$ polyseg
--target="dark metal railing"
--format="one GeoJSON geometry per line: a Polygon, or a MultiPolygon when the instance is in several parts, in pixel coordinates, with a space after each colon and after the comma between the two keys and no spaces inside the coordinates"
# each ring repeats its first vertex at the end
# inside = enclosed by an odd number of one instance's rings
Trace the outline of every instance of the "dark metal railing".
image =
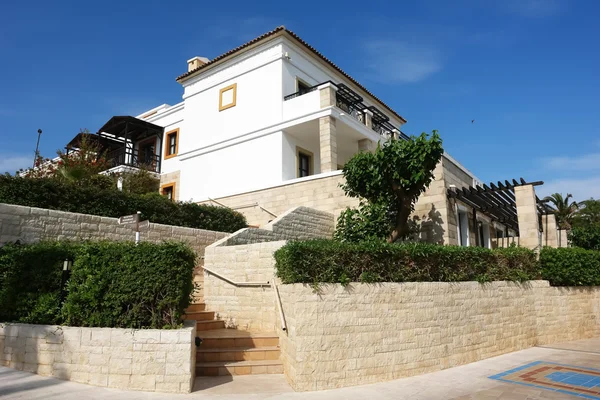
{"type": "Polygon", "coordinates": [[[303,95],[314,91],[317,90],[318,86],[319,86],[323,84],[319,84],[308,88],[305,88],[296,92],[291,94],[284,97],[284,101],[286,101],[303,95]]]}
{"type": "Polygon", "coordinates": [[[363,124],[366,124],[365,114],[360,108],[355,105],[345,101],[340,97],[338,95],[336,98],[336,106],[363,124]]]}
{"type": "Polygon", "coordinates": [[[394,136],[393,129],[392,129],[388,127],[383,124],[379,124],[374,122],[372,122],[372,130],[378,133],[383,136],[388,137],[392,137],[394,136]]]}
{"type": "Polygon", "coordinates": [[[108,156],[109,161],[110,160],[112,167],[124,165],[140,168],[144,168],[156,172],[160,172],[160,161],[161,163],[160,155],[157,155],[151,152],[142,152],[141,155],[137,149],[123,148],[112,151],[108,156]]]}
{"type": "MultiPolygon", "coordinates": [[[[367,122],[364,111],[368,107],[362,103],[362,98],[350,88],[343,84],[336,84],[331,81],[326,81],[308,88],[303,88],[303,89],[284,97],[284,101],[290,100],[303,95],[317,90],[319,86],[329,83],[339,88],[343,88],[346,94],[345,96],[340,96],[339,92],[336,92],[336,106],[355,119],[364,125],[367,125],[367,122]],[[349,101],[348,95],[350,92],[357,100],[360,99],[360,101],[356,102],[349,101]]],[[[371,129],[381,135],[387,138],[394,137],[394,132],[392,131],[397,129],[387,122],[387,117],[385,116],[379,111],[380,115],[386,118],[386,122],[381,122],[379,123],[372,121],[371,129]]],[[[405,140],[409,138],[404,133],[400,132],[398,137],[405,140]]]]}

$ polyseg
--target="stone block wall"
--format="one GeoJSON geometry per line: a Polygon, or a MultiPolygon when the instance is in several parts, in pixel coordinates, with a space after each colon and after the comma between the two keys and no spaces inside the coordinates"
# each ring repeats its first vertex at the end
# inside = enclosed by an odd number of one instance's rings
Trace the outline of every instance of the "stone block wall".
{"type": "Polygon", "coordinates": [[[317,293],[307,285],[280,285],[279,290],[288,329],[287,333],[279,330],[282,359],[286,376],[293,387],[299,391],[317,390],[372,383],[435,371],[542,344],[600,336],[600,288],[553,288],[545,280],[522,283],[495,282],[482,285],[476,282],[351,284],[347,289],[339,285],[322,285],[317,293]]]}
{"type": "Polygon", "coordinates": [[[196,349],[194,343],[196,328],[193,322],[178,330],[143,330],[69,327],[44,325],[12,324],[0,324],[0,365],[66,380],[98,386],[121,389],[181,393],[190,393],[194,382],[196,349]]]}
{"type": "MultiPolygon", "coordinates": [[[[292,207],[302,206],[320,210],[333,214],[336,221],[340,213],[348,207],[358,207],[358,199],[347,197],[340,186],[344,181],[341,171],[335,171],[324,176],[298,182],[289,183],[266,189],[215,199],[216,203],[210,200],[203,203],[224,205],[244,214],[250,225],[262,226],[274,219],[273,214],[279,216],[292,207]]],[[[434,180],[426,191],[418,200],[411,218],[420,228],[419,240],[442,244],[458,244],[456,215],[454,209],[454,203],[447,198],[446,191],[452,184],[458,187],[469,186],[473,185],[473,178],[456,165],[452,160],[444,156],[434,171],[434,180]]],[[[470,230],[474,240],[475,231],[471,228],[470,230]]]]}
{"type": "Polygon", "coordinates": [[[323,238],[329,238],[333,235],[334,225],[333,214],[305,207],[297,207],[285,212],[262,229],[250,228],[243,229],[206,247],[204,265],[209,270],[204,273],[203,289],[204,301],[208,309],[217,313],[217,317],[225,321],[227,326],[251,331],[266,332],[274,331],[279,323],[278,313],[274,290],[270,285],[275,279],[275,274],[273,253],[285,244],[287,240],[297,240],[323,238]],[[269,282],[269,286],[259,287],[250,287],[243,284],[249,282],[269,282]],[[211,271],[240,285],[235,285],[209,272],[211,271]]]}
{"type": "MultiPolygon", "coordinates": [[[[278,323],[278,314],[274,291],[271,286],[259,287],[237,286],[226,281],[205,271],[204,278],[204,301],[207,309],[216,312],[216,317],[225,321],[227,327],[257,332],[271,332],[275,330],[278,323]]],[[[265,243],[218,247],[209,246],[206,250],[205,261],[205,267],[237,283],[260,282],[270,284],[274,279],[274,262],[273,253],[279,248],[284,245],[286,241],[274,241],[265,243]]]]}
{"type": "Polygon", "coordinates": [[[306,207],[295,207],[285,212],[262,228],[245,228],[233,234],[223,241],[220,241],[216,246],[224,245],[228,246],[284,240],[303,240],[319,238],[331,238],[333,235],[335,223],[333,214],[306,207]]]}
{"type": "MultiPolygon", "coordinates": [[[[302,206],[316,209],[334,214],[335,218],[347,207],[354,207],[358,205],[358,199],[346,197],[339,185],[344,181],[340,170],[322,176],[281,185],[274,187],[215,199],[218,203],[234,209],[244,214],[249,224],[259,226],[264,225],[293,207],[302,206]]],[[[218,204],[211,201],[204,201],[205,204],[218,204]]]]}
{"type": "MultiPolygon", "coordinates": [[[[119,241],[135,241],[135,233],[133,225],[118,225],[118,218],[113,218],[59,211],[0,203],[0,245],[9,242],[19,240],[24,243],[30,243],[42,240],[68,240],[91,239],[99,240],[103,239],[119,241]]],[[[182,227],[151,223],[148,228],[142,230],[140,235],[142,241],[158,243],[168,240],[175,240],[188,243],[199,255],[203,255],[205,247],[228,235],[228,233],[182,227]]]]}

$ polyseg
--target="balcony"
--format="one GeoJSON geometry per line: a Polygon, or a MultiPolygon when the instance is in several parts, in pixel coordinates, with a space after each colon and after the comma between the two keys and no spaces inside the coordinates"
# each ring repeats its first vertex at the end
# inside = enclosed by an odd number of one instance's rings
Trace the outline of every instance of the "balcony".
{"type": "Polygon", "coordinates": [[[284,103],[283,114],[284,118],[289,119],[307,114],[311,111],[320,108],[320,94],[318,88],[323,85],[329,83],[333,85],[336,89],[336,97],[335,106],[348,115],[386,139],[392,138],[397,134],[400,139],[407,139],[407,136],[392,125],[389,121],[389,117],[377,108],[378,107],[365,105],[361,96],[345,84],[338,84],[328,81],[299,91],[291,94],[284,97],[284,103]]]}
{"type": "Polygon", "coordinates": [[[125,148],[119,148],[109,153],[107,157],[111,164],[111,168],[122,166],[126,166],[143,169],[159,173],[160,171],[160,165],[161,159],[160,155],[155,154],[149,151],[143,151],[140,153],[137,149],[125,148]]]}

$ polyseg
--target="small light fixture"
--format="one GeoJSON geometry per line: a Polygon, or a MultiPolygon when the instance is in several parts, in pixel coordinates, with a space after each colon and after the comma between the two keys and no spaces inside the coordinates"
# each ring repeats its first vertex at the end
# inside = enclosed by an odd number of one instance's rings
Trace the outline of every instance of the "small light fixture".
{"type": "Polygon", "coordinates": [[[482,228],[483,224],[481,221],[478,221],[477,224],[479,228],[482,228]]]}
{"type": "Polygon", "coordinates": [[[70,271],[72,267],[73,261],[68,259],[65,259],[63,263],[63,271],[70,271]]]}

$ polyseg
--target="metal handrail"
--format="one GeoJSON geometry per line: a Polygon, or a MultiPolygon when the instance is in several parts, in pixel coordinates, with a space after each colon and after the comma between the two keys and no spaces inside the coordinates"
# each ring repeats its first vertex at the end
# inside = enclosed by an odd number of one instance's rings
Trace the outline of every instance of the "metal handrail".
{"type": "Polygon", "coordinates": [[[278,289],[274,281],[272,282],[236,282],[224,276],[219,274],[212,270],[205,267],[201,267],[210,275],[212,275],[228,283],[237,287],[271,287],[274,292],[276,303],[278,307],[279,314],[281,322],[282,330],[286,332],[287,327],[283,311],[278,289]]]}
{"type": "Polygon", "coordinates": [[[210,275],[212,275],[220,279],[237,287],[268,287],[272,285],[269,281],[265,282],[236,282],[205,267],[201,267],[210,275]]]}
{"type": "Polygon", "coordinates": [[[276,282],[272,282],[272,286],[275,295],[281,322],[281,326],[283,331],[287,331],[287,327],[285,319],[283,312],[281,301],[278,289],[275,283],[276,282]]]}

